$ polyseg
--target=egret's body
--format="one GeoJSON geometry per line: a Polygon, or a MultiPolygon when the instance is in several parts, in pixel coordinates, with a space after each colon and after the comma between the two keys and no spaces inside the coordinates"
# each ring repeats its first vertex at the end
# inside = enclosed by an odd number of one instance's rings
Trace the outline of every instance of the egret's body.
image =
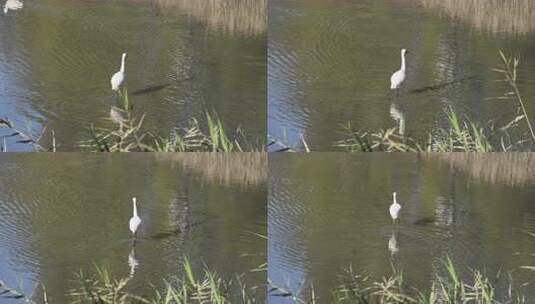
{"type": "Polygon", "coordinates": [[[3,10],[4,14],[8,14],[6,13],[10,10],[15,10],[22,9],[23,7],[23,3],[19,0],[7,0],[5,3],[3,10]]]}
{"type": "Polygon", "coordinates": [[[401,205],[397,203],[396,194],[396,192],[393,192],[393,202],[389,208],[389,211],[391,216],[394,223],[398,220],[400,210],[402,209],[401,205]]]}
{"type": "Polygon", "coordinates": [[[132,198],[133,204],[133,215],[130,220],[129,223],[129,227],[132,234],[135,242],[136,233],[141,223],[141,219],[138,215],[136,202],[136,198],[134,197],[132,198]]]}
{"type": "Polygon", "coordinates": [[[407,52],[407,50],[402,48],[401,53],[401,66],[400,70],[396,71],[391,77],[391,90],[394,90],[400,88],[400,87],[405,80],[406,78],[406,61],[405,56],[407,52]]]}
{"type": "Polygon", "coordinates": [[[122,56],[121,65],[120,70],[113,75],[110,82],[112,90],[116,91],[120,90],[119,89],[122,85],[125,79],[125,65],[126,53],[123,53],[122,56]]]}

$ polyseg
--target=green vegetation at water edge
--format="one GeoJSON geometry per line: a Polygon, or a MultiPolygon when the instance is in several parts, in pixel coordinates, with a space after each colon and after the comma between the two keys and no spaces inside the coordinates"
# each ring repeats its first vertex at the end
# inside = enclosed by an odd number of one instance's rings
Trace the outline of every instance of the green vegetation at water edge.
{"type": "Polygon", "coordinates": [[[491,277],[478,270],[469,270],[469,275],[461,276],[459,268],[454,265],[450,258],[446,257],[440,264],[430,282],[428,290],[422,290],[408,285],[404,278],[403,272],[393,267],[393,273],[376,281],[366,274],[358,273],[351,267],[347,268],[340,277],[338,287],[333,290],[331,299],[319,298],[312,285],[298,294],[293,294],[285,288],[271,284],[271,296],[277,296],[290,298],[296,303],[372,304],[452,304],[466,303],[481,304],[520,304],[529,303],[528,298],[513,285],[511,276],[501,273],[491,277]],[[507,286],[498,285],[505,280],[507,286]]]}
{"type": "Polygon", "coordinates": [[[228,135],[226,129],[217,114],[206,112],[206,125],[202,126],[196,118],[191,118],[185,127],[172,129],[168,136],[159,136],[143,129],[144,114],[137,116],[133,113],[133,109],[126,87],[118,96],[120,107],[112,107],[110,111],[110,119],[114,124],[115,128],[98,128],[93,125],[89,126],[89,139],[81,142],[80,147],[85,150],[96,152],[234,152],[262,150],[247,142],[245,136],[241,130],[236,130],[236,137],[232,138],[228,135]]]}
{"type": "MultiPolygon", "coordinates": [[[[247,285],[245,275],[236,275],[231,279],[222,278],[218,273],[205,267],[202,271],[196,272],[188,259],[184,259],[180,270],[184,274],[166,281],[162,290],[157,289],[147,282],[148,287],[154,290],[153,296],[145,297],[136,294],[129,289],[132,277],[115,278],[105,269],[97,267],[94,275],[87,275],[81,272],[76,275],[75,283],[76,287],[68,291],[69,303],[98,304],[126,304],[135,303],[168,304],[204,303],[223,304],[231,303],[244,304],[262,303],[265,296],[265,287],[247,285]]],[[[35,295],[26,295],[17,289],[9,287],[0,280],[0,298],[18,299],[27,303],[51,303],[45,286],[41,284],[41,288],[36,288],[35,295]]],[[[265,271],[265,266],[264,265],[250,271],[265,271]]]]}

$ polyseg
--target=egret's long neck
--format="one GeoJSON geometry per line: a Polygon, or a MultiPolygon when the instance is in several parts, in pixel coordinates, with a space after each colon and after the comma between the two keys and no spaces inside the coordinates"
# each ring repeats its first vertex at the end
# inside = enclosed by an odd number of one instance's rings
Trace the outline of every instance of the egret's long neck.
{"type": "Polygon", "coordinates": [[[396,194],[395,196],[394,194],[393,199],[393,203],[396,204],[397,204],[396,194]]]}
{"type": "Polygon", "coordinates": [[[133,203],[133,216],[136,217],[138,216],[137,210],[137,206],[135,200],[133,203]]]}
{"type": "Polygon", "coordinates": [[[125,68],[125,57],[123,54],[122,58],[120,71],[123,72],[124,72],[125,68]]]}
{"type": "Polygon", "coordinates": [[[401,54],[401,70],[404,71],[405,71],[406,67],[405,57],[405,53],[403,51],[401,54]]]}

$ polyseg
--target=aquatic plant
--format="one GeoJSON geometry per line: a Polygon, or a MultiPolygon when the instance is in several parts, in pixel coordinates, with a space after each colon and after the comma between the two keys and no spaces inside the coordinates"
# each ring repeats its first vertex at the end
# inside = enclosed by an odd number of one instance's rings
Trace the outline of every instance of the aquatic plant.
{"type": "MultiPolygon", "coordinates": [[[[391,275],[375,280],[371,279],[369,275],[356,273],[351,266],[340,276],[340,283],[332,292],[332,299],[320,299],[312,288],[306,293],[301,292],[294,302],[299,303],[323,303],[327,302],[338,304],[367,304],[371,303],[382,304],[452,304],[463,303],[486,304],[517,304],[528,303],[526,297],[513,286],[511,277],[507,278],[509,284],[504,288],[498,289],[490,282],[496,282],[501,278],[499,273],[496,278],[491,279],[478,270],[469,270],[469,275],[462,277],[450,258],[446,257],[441,262],[430,283],[430,287],[425,290],[409,286],[405,280],[402,272],[394,267],[391,275]]],[[[270,293],[289,298],[294,297],[292,293],[273,285],[270,293]]]]}
{"type": "Polygon", "coordinates": [[[28,144],[32,146],[35,150],[40,151],[45,151],[56,152],[56,145],[55,132],[52,130],[50,134],[52,139],[51,146],[52,147],[48,148],[44,147],[40,142],[42,138],[46,131],[44,127],[38,136],[34,136],[27,132],[21,130],[17,128],[13,122],[6,118],[0,118],[0,128],[6,128],[11,131],[9,134],[1,136],[0,137],[2,141],[0,144],[1,148],[0,151],[4,152],[8,152],[8,149],[6,139],[16,137],[14,138],[18,138],[17,143],[28,144]]]}
{"type": "Polygon", "coordinates": [[[132,300],[138,300],[135,296],[126,291],[126,287],[130,280],[130,277],[118,279],[114,279],[107,270],[97,267],[96,270],[96,275],[92,277],[88,277],[82,272],[78,273],[76,278],[79,285],[79,287],[70,291],[69,295],[71,299],[71,303],[78,303],[95,304],[99,303],[106,304],[108,303],[113,304],[128,303],[132,300]]]}
{"type": "Polygon", "coordinates": [[[81,272],[77,276],[78,287],[69,292],[70,303],[99,304],[118,304],[141,303],[164,304],[206,303],[221,304],[233,303],[244,304],[257,303],[259,296],[257,292],[261,290],[257,287],[246,285],[243,275],[237,275],[231,279],[224,279],[215,272],[204,267],[201,272],[196,273],[188,259],[184,258],[181,268],[182,276],[166,281],[164,290],[155,290],[153,298],[146,298],[133,294],[127,290],[131,277],[116,279],[107,271],[98,267],[95,275],[89,277],[81,272]]]}
{"type": "Polygon", "coordinates": [[[284,130],[283,139],[277,139],[272,137],[268,134],[268,144],[267,146],[271,148],[272,152],[299,152],[303,151],[309,153],[307,152],[312,152],[305,138],[304,134],[300,133],[300,146],[294,145],[296,146],[290,144],[287,137],[286,130],[284,130]]]}
{"type": "Polygon", "coordinates": [[[512,91],[505,93],[501,99],[509,100],[512,98],[518,102],[519,107],[521,110],[521,115],[517,116],[513,120],[503,127],[502,126],[502,131],[506,131],[509,127],[517,123],[522,120],[525,120],[531,137],[532,144],[535,144],[535,133],[530,119],[527,113],[526,107],[517,85],[517,69],[520,62],[518,58],[507,58],[501,50],[499,51],[503,64],[503,68],[493,70],[499,73],[504,77],[502,81],[508,83],[512,91]]]}
{"type": "Polygon", "coordinates": [[[246,146],[250,150],[255,150],[253,146],[247,143],[243,134],[240,130],[236,130],[237,138],[230,139],[222,122],[216,114],[206,113],[206,133],[202,129],[199,122],[196,118],[191,118],[186,127],[172,129],[170,136],[166,137],[157,135],[143,129],[145,114],[135,117],[126,87],[119,96],[119,103],[122,107],[112,107],[110,111],[110,120],[115,124],[115,128],[98,128],[93,125],[89,126],[89,139],[80,142],[79,146],[84,150],[103,152],[186,152],[193,151],[224,152],[243,151],[242,146],[246,146]]]}
{"type": "Polygon", "coordinates": [[[3,281],[0,280],[0,298],[15,299],[21,299],[25,297],[23,293],[16,289],[8,285],[3,281]]]}
{"type": "Polygon", "coordinates": [[[205,269],[201,275],[196,275],[193,271],[192,266],[186,258],[183,264],[183,269],[185,273],[184,277],[178,278],[166,284],[167,286],[164,292],[160,293],[158,291],[154,300],[149,303],[160,304],[199,303],[212,303],[216,304],[235,303],[254,303],[254,298],[250,295],[247,287],[239,276],[234,280],[225,281],[214,272],[205,269]]]}

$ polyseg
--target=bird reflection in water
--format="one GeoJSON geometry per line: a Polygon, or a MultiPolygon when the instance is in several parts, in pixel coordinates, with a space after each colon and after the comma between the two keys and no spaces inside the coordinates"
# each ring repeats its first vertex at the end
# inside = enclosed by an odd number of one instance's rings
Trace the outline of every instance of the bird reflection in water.
{"type": "Polygon", "coordinates": [[[136,258],[135,253],[135,247],[132,247],[130,252],[128,256],[128,264],[130,269],[130,273],[129,277],[132,278],[134,277],[135,272],[139,265],[139,260],[136,258]]]}
{"type": "Polygon", "coordinates": [[[399,109],[395,103],[392,103],[390,107],[390,115],[392,119],[399,123],[398,130],[399,134],[403,136],[404,134],[405,136],[405,124],[406,126],[405,120],[405,116],[403,112],[399,109]]]}
{"type": "Polygon", "coordinates": [[[390,252],[392,256],[393,256],[399,252],[399,249],[397,240],[395,232],[392,232],[392,234],[388,242],[388,249],[390,252]]]}

